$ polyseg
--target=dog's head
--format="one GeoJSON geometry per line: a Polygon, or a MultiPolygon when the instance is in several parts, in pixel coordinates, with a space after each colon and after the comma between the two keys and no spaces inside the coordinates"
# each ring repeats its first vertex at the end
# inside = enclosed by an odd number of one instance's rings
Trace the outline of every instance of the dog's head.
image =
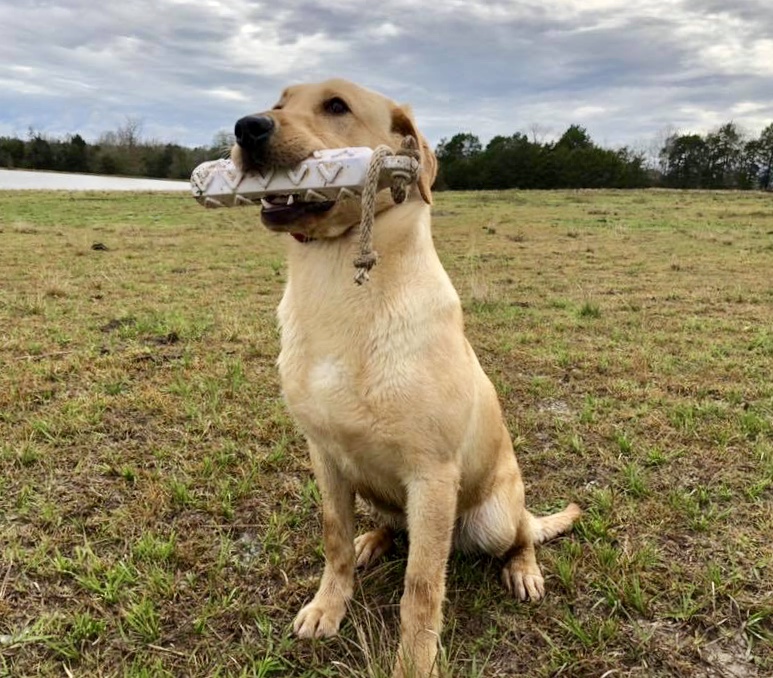
{"type": "MultiPolygon", "coordinates": [[[[406,135],[414,136],[419,141],[422,171],[418,183],[419,199],[431,204],[431,186],[436,176],[436,159],[425,138],[419,133],[409,108],[398,105],[386,97],[343,80],[336,79],[320,83],[291,86],[284,91],[276,105],[271,110],[240,118],[235,127],[237,142],[232,150],[232,161],[245,170],[256,169],[263,171],[273,167],[292,167],[308,158],[317,150],[361,146],[373,148],[383,144],[397,150],[406,135]]],[[[300,233],[316,238],[337,237],[360,221],[360,206],[353,201],[315,203],[296,201],[288,206],[286,198],[271,199],[272,206],[262,208],[261,216],[264,225],[273,230],[300,233]]],[[[392,202],[381,195],[376,207],[380,212],[392,202]]]]}

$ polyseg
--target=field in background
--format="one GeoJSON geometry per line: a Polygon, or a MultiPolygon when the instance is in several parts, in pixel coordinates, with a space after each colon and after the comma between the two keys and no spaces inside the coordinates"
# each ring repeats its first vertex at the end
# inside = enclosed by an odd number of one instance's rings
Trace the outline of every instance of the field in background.
{"type": "MultiPolygon", "coordinates": [[[[293,639],[288,631],[296,610],[313,594],[322,566],[318,497],[302,440],[282,407],[274,361],[279,347],[273,312],[285,283],[284,240],[261,229],[256,210],[205,211],[185,196],[0,192],[0,676],[377,676],[395,647],[405,542],[376,569],[359,576],[353,610],[337,639],[312,643],[293,639]]],[[[464,302],[469,338],[500,394],[527,484],[527,499],[534,512],[548,512],[574,499],[586,510],[574,533],[539,549],[549,595],[540,605],[523,605],[508,599],[498,581],[498,564],[485,556],[451,558],[444,638],[451,676],[768,676],[773,670],[773,203],[765,194],[581,191],[437,194],[434,232],[438,250],[464,302]]]]}

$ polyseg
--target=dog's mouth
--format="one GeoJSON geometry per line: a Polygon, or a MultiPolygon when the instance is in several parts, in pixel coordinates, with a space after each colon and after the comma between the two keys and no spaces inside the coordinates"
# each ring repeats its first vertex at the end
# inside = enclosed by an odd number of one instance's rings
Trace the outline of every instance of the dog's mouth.
{"type": "Polygon", "coordinates": [[[286,227],[291,225],[308,215],[318,214],[326,212],[334,207],[336,201],[304,201],[296,194],[278,195],[261,199],[261,219],[267,227],[282,230],[286,227]]]}

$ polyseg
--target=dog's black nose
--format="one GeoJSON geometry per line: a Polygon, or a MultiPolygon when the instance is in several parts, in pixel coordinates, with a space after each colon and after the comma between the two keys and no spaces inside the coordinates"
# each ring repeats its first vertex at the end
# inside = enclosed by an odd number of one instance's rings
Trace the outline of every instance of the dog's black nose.
{"type": "Polygon", "coordinates": [[[265,144],[275,128],[274,120],[270,117],[265,115],[253,115],[243,117],[236,122],[234,131],[237,144],[244,149],[253,152],[258,150],[265,144]]]}

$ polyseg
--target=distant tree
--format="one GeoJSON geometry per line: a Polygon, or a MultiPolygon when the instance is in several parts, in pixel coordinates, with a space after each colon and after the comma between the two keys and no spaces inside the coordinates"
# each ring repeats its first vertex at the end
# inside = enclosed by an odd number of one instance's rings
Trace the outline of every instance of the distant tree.
{"type": "Polygon", "coordinates": [[[664,183],[668,186],[679,188],[702,188],[706,177],[707,157],[707,149],[705,140],[699,135],[695,134],[676,135],[667,139],[665,145],[661,151],[661,165],[663,169],[664,183]]]}
{"type": "Polygon", "coordinates": [[[232,131],[220,130],[214,135],[212,143],[212,153],[218,157],[228,157],[231,149],[235,143],[235,137],[232,131]]]}
{"type": "Polygon", "coordinates": [[[633,188],[649,186],[654,183],[652,174],[653,168],[649,167],[648,151],[643,149],[641,150],[635,150],[628,147],[622,147],[615,152],[621,164],[622,170],[620,185],[617,187],[624,188],[633,188]]]}
{"type": "Polygon", "coordinates": [[[161,145],[160,143],[153,146],[149,146],[144,149],[143,160],[144,175],[159,178],[165,178],[170,176],[170,171],[174,158],[174,148],[172,144],[161,145]]]}
{"type": "Polygon", "coordinates": [[[169,177],[176,179],[186,179],[190,177],[191,172],[197,163],[194,157],[194,151],[180,147],[179,145],[173,145],[172,163],[170,167],[169,177]]]}
{"type": "Polygon", "coordinates": [[[118,155],[122,160],[124,167],[124,173],[133,174],[140,174],[142,170],[142,153],[140,148],[143,123],[141,118],[130,116],[126,116],[124,124],[117,128],[116,133],[117,145],[119,150],[118,155]]]}
{"type": "Polygon", "coordinates": [[[471,188],[476,172],[474,168],[476,159],[482,152],[482,145],[478,137],[470,133],[460,133],[453,136],[450,140],[442,139],[437,147],[436,152],[440,165],[439,173],[436,184],[439,188],[448,188],[454,190],[465,190],[471,188]]]}
{"type": "Polygon", "coordinates": [[[584,127],[574,124],[566,130],[555,145],[555,149],[564,149],[570,151],[581,149],[593,148],[593,143],[588,133],[584,127]]]}
{"type": "Polygon", "coordinates": [[[529,125],[529,131],[531,135],[531,143],[535,145],[542,145],[550,134],[551,130],[549,127],[536,122],[529,125]]]}
{"type": "Polygon", "coordinates": [[[531,142],[524,134],[517,133],[509,137],[501,136],[494,137],[486,147],[483,157],[478,161],[481,175],[479,187],[490,189],[521,188],[533,188],[536,184],[535,167],[537,166],[540,153],[540,146],[531,142]]]}
{"type": "Polygon", "coordinates": [[[739,184],[739,173],[743,147],[743,141],[741,132],[733,122],[728,122],[706,136],[705,141],[705,164],[702,186],[710,188],[736,188],[739,184]]]}
{"type": "Polygon", "coordinates": [[[668,124],[654,134],[654,136],[647,145],[646,154],[646,163],[649,168],[657,171],[661,176],[666,172],[665,159],[662,152],[666,146],[669,139],[679,136],[679,131],[675,126],[668,124]]]}
{"type": "Polygon", "coordinates": [[[47,139],[40,133],[30,129],[29,134],[29,139],[26,145],[25,160],[25,164],[32,169],[54,169],[54,157],[51,145],[47,139]]]}
{"type": "Polygon", "coordinates": [[[516,146],[518,138],[520,138],[521,134],[517,134],[512,137],[508,137],[499,135],[492,138],[487,145],[484,151],[488,153],[506,152],[516,146]]]}
{"type": "Polygon", "coordinates": [[[773,189],[773,122],[762,131],[757,142],[757,158],[759,162],[759,183],[761,188],[768,190],[773,189]]]}
{"type": "Polygon", "coordinates": [[[141,141],[141,133],[144,124],[142,118],[131,116],[126,116],[124,124],[119,126],[115,133],[116,135],[117,145],[126,147],[132,149],[139,145],[141,141]]]}
{"type": "Polygon", "coordinates": [[[101,147],[97,159],[95,168],[97,173],[109,175],[123,174],[126,173],[122,158],[117,154],[115,148],[107,147],[101,147]]]}
{"type": "Polygon", "coordinates": [[[436,152],[438,159],[445,160],[457,160],[471,158],[478,154],[482,151],[482,146],[478,137],[470,133],[460,133],[455,135],[449,140],[441,139],[436,152]]]}
{"type": "Polygon", "coordinates": [[[25,143],[20,139],[5,137],[0,137],[0,166],[10,168],[18,168],[23,166],[25,154],[25,143]]]}
{"type": "Polygon", "coordinates": [[[65,143],[61,144],[61,159],[59,169],[72,172],[87,172],[89,168],[88,145],[78,133],[68,138],[65,143]]]}
{"type": "Polygon", "coordinates": [[[101,147],[115,147],[119,145],[119,141],[118,134],[114,131],[106,131],[102,132],[97,141],[97,145],[101,147]]]}

